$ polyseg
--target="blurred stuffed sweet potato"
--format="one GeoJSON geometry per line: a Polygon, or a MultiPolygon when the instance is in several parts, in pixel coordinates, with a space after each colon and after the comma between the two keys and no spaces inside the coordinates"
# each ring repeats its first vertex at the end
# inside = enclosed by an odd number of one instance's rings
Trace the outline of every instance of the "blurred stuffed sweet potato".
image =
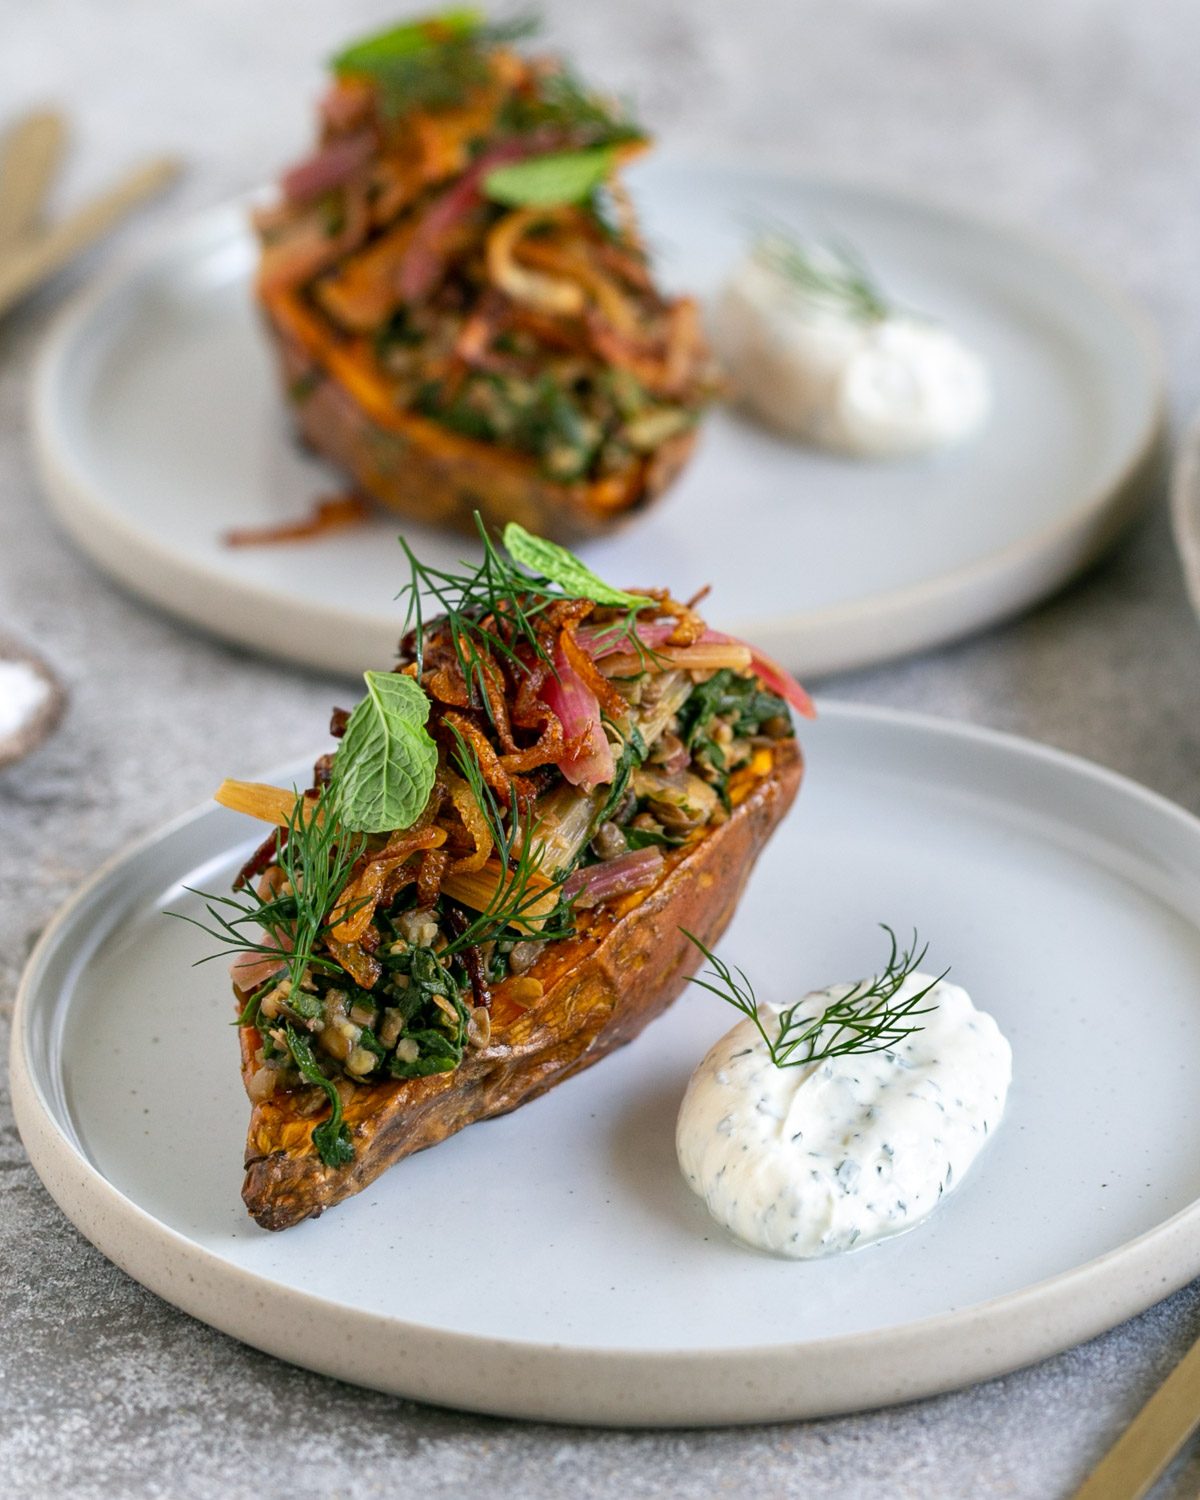
{"type": "Polygon", "coordinates": [[[409,23],[349,48],[334,60],[335,83],[321,106],[321,138],[315,155],[283,175],[280,202],[255,214],[261,249],[257,291],[302,436],[380,502],[413,519],[467,526],[475,509],[498,526],[511,519],[560,540],[602,532],[643,508],[668,486],[690,455],[700,415],[714,388],[713,370],[692,300],[666,298],[657,288],[617,174],[622,163],[647,145],[643,132],[555,61],[524,56],[513,48],[511,31],[457,11],[445,18],[409,23]]]}

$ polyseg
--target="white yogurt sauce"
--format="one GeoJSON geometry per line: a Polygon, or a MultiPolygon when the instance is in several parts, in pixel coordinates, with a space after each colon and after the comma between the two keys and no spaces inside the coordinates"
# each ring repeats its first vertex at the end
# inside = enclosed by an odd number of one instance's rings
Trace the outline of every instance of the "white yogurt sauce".
{"type": "Polygon", "coordinates": [[[813,297],[752,254],[737,269],[718,300],[712,332],[738,402],[785,435],[852,456],[879,458],[924,453],[959,442],[979,428],[990,406],[990,383],[984,363],[943,325],[894,311],[878,317],[856,316],[850,305],[813,297]]]}
{"type": "MultiPolygon", "coordinates": [[[[977,1010],[962,987],[941,980],[921,1004],[937,1007],[919,1019],[924,1028],[884,1051],[838,1057],[804,1067],[777,1067],[751,1019],[740,1022],[712,1048],[692,1076],[677,1121],[677,1154],[685,1178],[718,1222],[744,1242],[786,1257],[811,1258],[848,1250],[903,1231],[928,1215],[960,1182],[1001,1118],[1011,1077],[1011,1049],[991,1016],[977,1010]]],[[[847,984],[813,994],[811,1013],[819,1016],[832,998],[850,991],[847,984]]],[[[895,995],[897,1004],[933,981],[914,972],[895,995]]],[[[762,1004],[758,1012],[769,1032],[779,1010],[762,1004]]]]}

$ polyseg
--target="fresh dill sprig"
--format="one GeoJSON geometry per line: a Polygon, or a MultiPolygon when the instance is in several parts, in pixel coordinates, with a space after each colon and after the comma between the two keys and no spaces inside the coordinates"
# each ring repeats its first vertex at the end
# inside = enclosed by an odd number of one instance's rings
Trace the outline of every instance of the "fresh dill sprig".
{"type": "MultiPolygon", "coordinates": [[[[454,725],[450,726],[457,742],[454,758],[487,822],[500,863],[506,872],[487,904],[445,948],[443,958],[496,939],[512,928],[528,933],[533,916],[541,918],[550,899],[562,889],[569,871],[552,878],[542,878],[543,851],[537,839],[538,826],[529,812],[522,816],[517,812],[515,796],[511,807],[506,811],[484,776],[477,757],[454,725]]],[[[570,912],[561,900],[536,929],[536,937],[556,941],[569,935],[573,929],[570,912]]]]}
{"type": "Polygon", "coordinates": [[[908,977],[920,968],[929,945],[919,947],[915,929],[909,946],[902,951],[890,926],[880,924],[890,941],[890,955],[880,975],[860,980],[843,995],[833,997],[819,1014],[801,1013],[805,1000],[779,1012],[777,1030],[773,1036],[763,1022],[751,982],[740,968],[735,973],[694,935],[680,929],[713,966],[709,977],[693,977],[690,981],[727,1002],[754,1023],[774,1064],[779,1067],[803,1067],[840,1056],[884,1051],[923,1028],[922,1024],[910,1024],[914,1018],[931,1013],[937,1006],[921,1004],[948,973],[948,968],[914,994],[898,1001],[896,997],[908,977]]]}
{"type": "Polygon", "coordinates": [[[803,241],[784,225],[771,225],[758,230],[752,252],[755,260],[784,279],[808,300],[845,313],[862,322],[878,322],[890,315],[892,306],[863,260],[853,248],[843,242],[817,243],[803,241]]]}
{"type": "Polygon", "coordinates": [[[328,786],[314,800],[298,793],[286,825],[278,831],[274,861],[286,879],[276,895],[263,898],[251,886],[243,896],[216,895],[185,888],[205,901],[210,924],[182,913],[169,913],[193,924],[223,946],[196,963],[246,954],[286,958],[292,993],[288,1006],[303,1015],[305,996],[300,986],[310,966],[336,973],[339,967],[314,952],[330,924],[329,919],[367,842],[362,835],[347,835],[337,822],[335,793],[328,786]],[[258,941],[251,935],[257,927],[266,937],[258,941]]]}
{"type": "Polygon", "coordinates": [[[418,679],[424,667],[425,623],[423,596],[437,600],[465,680],[476,687],[485,703],[483,647],[490,656],[494,651],[524,667],[515,647],[524,642],[541,661],[550,662],[533,622],[551,601],[552,595],[537,598],[530,579],[498,551],[477,511],[474,521],[483,547],[483,559],[475,566],[462,562],[459,571],[440,570],[419,560],[403,535],[399,539],[410,569],[410,579],[396,597],[407,604],[403,629],[415,633],[415,657],[418,679]],[[496,628],[504,620],[510,635],[496,628]]]}
{"type": "MultiPolygon", "coordinates": [[[[521,646],[553,671],[554,662],[536,628],[538,619],[555,603],[590,596],[582,583],[575,588],[523,567],[496,547],[478,511],[473,518],[484,553],[478,564],[461,563],[458,571],[434,568],[418,559],[402,535],[399,540],[410,568],[410,578],[396,597],[405,603],[404,633],[414,632],[417,676],[423,671],[425,647],[425,610],[422,597],[434,600],[444,616],[457,661],[473,697],[487,706],[487,657],[505,657],[523,672],[530,666],[520,653],[521,646]]],[[[656,603],[648,597],[625,595],[601,585],[613,598],[622,598],[625,614],[610,626],[613,639],[626,639],[638,656],[652,655],[636,635],[637,612],[656,603]]],[[[577,566],[580,578],[596,576],[563,549],[557,549],[577,566]]]]}

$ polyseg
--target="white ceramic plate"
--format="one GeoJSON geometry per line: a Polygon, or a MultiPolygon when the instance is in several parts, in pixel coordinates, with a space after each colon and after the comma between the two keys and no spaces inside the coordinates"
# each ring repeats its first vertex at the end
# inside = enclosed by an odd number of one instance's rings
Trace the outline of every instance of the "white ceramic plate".
{"type": "Polygon", "coordinates": [[[996,734],[900,714],[829,705],[805,735],[810,771],[795,811],[773,839],[722,949],[773,999],[868,969],[882,956],[877,921],[916,927],[1012,1040],[1016,1073],[1005,1122],[965,1183],[930,1221],[895,1240],[826,1262],[789,1263],[738,1247],[712,1223],[674,1164],[673,1121],[691,1067],[735,1017],[715,999],[692,989],[631,1047],[510,1116],[479,1125],[394,1169],[360,1197],[279,1236],[257,1230],[239,1202],[246,1105],[221,965],[190,968],[206,940],[162,908],[197,909],[181,885],[222,890],[255,838],[242,819],[213,806],[185,817],[101,871],[57,917],[30,961],[17,1006],[13,1052],[14,1108],[34,1165],[65,1211],[106,1254],[160,1295],[241,1339],[322,1372],[418,1398],[503,1414],[610,1424],[697,1424],[796,1418],[904,1400],[998,1374],[1087,1338],[1150,1305],[1200,1272],[1200,1101],[1194,1084],[1200,1034],[1200,822],[1138,786],[1074,758],[996,734]]]}
{"type": "MultiPolygon", "coordinates": [[[[1039,244],[993,225],[879,190],[755,171],[658,163],[632,176],[648,233],[671,285],[711,294],[744,247],[748,220],[770,218],[857,244],[899,302],[944,318],[983,353],[995,377],[996,411],[978,440],[932,459],[872,464],[817,456],[727,413],[714,413],[693,466],[659,508],[615,538],[585,549],[589,561],[616,580],[666,579],[681,598],[709,580],[721,585],[722,619],[800,672],[814,674],[884,659],[961,634],[1019,609],[1062,583],[1113,539],[1146,491],[1162,426],[1158,347],[1142,319],[1118,294],[1039,244]]],[[[105,569],[141,595],[220,636],[308,664],[351,672],[390,660],[398,631],[393,599],[403,579],[394,518],[311,544],[231,551],[219,542],[226,529],[294,519],[337,480],[294,445],[247,286],[254,257],[241,203],[191,222],[68,311],[47,344],[35,384],[34,432],[45,489],[64,526],[105,569]]],[[[465,543],[413,527],[409,535],[428,562],[457,559],[465,543]]]]}

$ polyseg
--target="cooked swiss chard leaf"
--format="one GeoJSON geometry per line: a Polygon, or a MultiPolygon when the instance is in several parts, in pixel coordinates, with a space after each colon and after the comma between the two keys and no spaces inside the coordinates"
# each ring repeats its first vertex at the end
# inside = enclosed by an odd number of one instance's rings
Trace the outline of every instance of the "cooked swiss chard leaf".
{"type": "Polygon", "coordinates": [[[759,733],[763,724],[774,718],[789,718],[788,707],[781,697],[762,688],[757,678],[740,674],[724,667],[706,681],[697,685],[679,711],[680,734],[686,746],[694,751],[705,744],[707,732],[714,720],[720,718],[729,724],[735,736],[744,738],[759,733]]]}
{"type": "Polygon", "coordinates": [[[649,752],[641,733],[636,726],[631,726],[615,767],[613,780],[605,801],[593,819],[592,828],[597,829],[610,820],[620,807],[628,792],[633,770],[643,764],[649,752]]]}
{"type": "Polygon", "coordinates": [[[789,709],[781,697],[762,688],[758,679],[723,668],[706,681],[696,686],[679,711],[679,733],[696,764],[708,767],[713,774],[712,779],[724,804],[728,806],[728,768],[726,752],[713,732],[718,722],[727,725],[734,739],[743,740],[759,733],[766,722],[781,717],[790,723],[789,709]]]}
{"type": "Polygon", "coordinates": [[[407,987],[397,990],[394,1004],[404,1018],[404,1027],[389,1063],[389,1071],[394,1078],[411,1078],[452,1071],[461,1063],[465,1048],[469,1012],[456,979],[431,947],[415,946],[398,956],[393,970],[407,978],[407,987]]]}
{"type": "Polygon", "coordinates": [[[354,1159],[355,1152],[345,1125],[340,1094],[335,1083],[324,1075],[316,1061],[309,1040],[288,1023],[285,1032],[289,1051],[299,1072],[306,1082],[322,1089],[330,1102],[330,1117],[315,1127],[312,1134],[313,1143],[323,1163],[332,1168],[346,1165],[354,1159]]]}
{"type": "Polygon", "coordinates": [[[671,835],[660,829],[647,829],[630,826],[622,829],[629,850],[638,850],[654,846],[665,848],[680,847],[686,840],[681,836],[671,835]]]}

